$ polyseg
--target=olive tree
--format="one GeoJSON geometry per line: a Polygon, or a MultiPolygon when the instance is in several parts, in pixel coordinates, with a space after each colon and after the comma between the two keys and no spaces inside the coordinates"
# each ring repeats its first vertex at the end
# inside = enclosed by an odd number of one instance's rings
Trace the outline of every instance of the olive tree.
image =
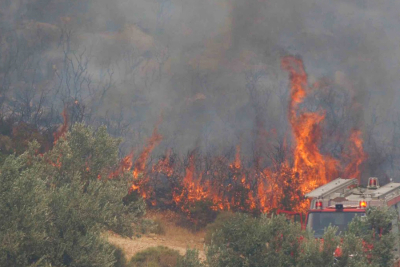
{"type": "Polygon", "coordinates": [[[77,124],[54,145],[53,149],[44,154],[37,154],[38,145],[34,141],[25,153],[19,156],[11,155],[4,162],[0,169],[0,266],[112,266],[116,263],[115,248],[105,240],[101,234],[105,230],[111,230],[124,236],[134,235],[132,224],[138,221],[144,211],[144,204],[142,200],[132,201],[128,203],[123,201],[129,190],[129,175],[121,175],[108,180],[108,173],[113,170],[118,162],[117,156],[119,141],[109,136],[104,127],[95,131],[81,124],[77,124]]]}

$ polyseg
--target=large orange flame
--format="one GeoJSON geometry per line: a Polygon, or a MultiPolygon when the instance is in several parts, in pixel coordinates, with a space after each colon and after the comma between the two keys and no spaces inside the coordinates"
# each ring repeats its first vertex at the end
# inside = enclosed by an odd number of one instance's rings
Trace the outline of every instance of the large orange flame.
{"type": "Polygon", "coordinates": [[[177,205],[181,206],[182,209],[186,209],[184,205],[180,205],[182,201],[186,203],[185,204],[203,200],[209,198],[209,183],[201,183],[201,173],[199,177],[194,177],[196,176],[195,167],[195,158],[194,154],[190,154],[188,165],[186,168],[185,175],[182,182],[183,184],[183,189],[180,195],[174,194],[174,200],[177,205]]]}
{"type": "Polygon", "coordinates": [[[368,156],[367,155],[364,151],[363,146],[362,134],[360,130],[353,130],[350,137],[350,142],[351,142],[349,155],[351,160],[344,171],[345,177],[352,178],[357,178],[360,182],[361,174],[360,165],[362,164],[364,160],[366,160],[368,156]]]}
{"type": "MultiPolygon", "coordinates": [[[[167,178],[170,193],[165,193],[163,201],[190,215],[191,211],[190,206],[199,201],[208,203],[211,210],[226,210],[256,212],[270,212],[277,209],[288,209],[296,211],[307,211],[309,203],[303,197],[306,193],[335,178],[342,172],[350,177],[360,177],[360,165],[366,159],[360,131],[355,131],[351,134],[349,151],[351,160],[347,167],[343,170],[339,160],[329,155],[322,154],[319,149],[322,133],[322,125],[325,119],[325,111],[310,112],[302,107],[304,102],[311,90],[308,86],[308,77],[301,59],[290,56],[282,58],[282,68],[290,74],[290,97],[288,105],[288,119],[292,130],[293,142],[293,154],[285,159],[273,160],[272,166],[264,169],[260,168],[261,159],[256,159],[252,167],[244,167],[241,156],[241,148],[237,145],[234,160],[230,161],[223,157],[217,157],[210,159],[204,158],[194,153],[190,154],[186,165],[170,159],[170,151],[150,168],[146,168],[146,162],[152,150],[158,145],[162,138],[155,127],[153,134],[134,165],[133,175],[134,181],[131,190],[138,192],[150,205],[155,205],[158,196],[154,192],[159,174],[167,178]]],[[[287,145],[285,137],[284,146],[285,151],[287,145]]],[[[166,187],[163,185],[164,192],[166,187]]]]}
{"type": "Polygon", "coordinates": [[[290,56],[282,59],[282,67],[290,73],[291,97],[289,103],[289,121],[291,125],[296,145],[294,151],[294,164],[293,171],[297,173],[301,183],[301,190],[306,193],[334,178],[338,174],[337,169],[339,166],[339,162],[328,155],[322,155],[319,150],[318,144],[321,139],[321,130],[320,126],[324,119],[325,115],[321,112],[300,112],[299,106],[307,95],[308,87],[308,82],[307,73],[305,72],[303,62],[297,58],[290,56]]]}
{"type": "MultiPolygon", "coordinates": [[[[149,156],[153,150],[162,140],[162,136],[158,132],[157,126],[155,127],[152,134],[147,143],[147,145],[142,151],[139,157],[136,161],[134,165],[134,169],[132,173],[133,175],[133,184],[130,191],[137,191],[145,199],[149,198],[152,192],[152,188],[148,186],[146,188],[145,184],[147,183],[149,177],[145,175],[146,164],[149,156]],[[144,175],[139,180],[139,175],[144,175]]],[[[155,204],[155,202],[152,203],[155,204]]]]}
{"type": "Polygon", "coordinates": [[[158,131],[157,127],[155,127],[152,135],[148,141],[148,145],[144,148],[139,157],[136,161],[134,165],[134,169],[133,174],[135,179],[138,178],[139,174],[143,173],[146,167],[146,163],[150,154],[157,145],[158,145],[160,141],[161,143],[162,137],[158,132],[158,131]]]}

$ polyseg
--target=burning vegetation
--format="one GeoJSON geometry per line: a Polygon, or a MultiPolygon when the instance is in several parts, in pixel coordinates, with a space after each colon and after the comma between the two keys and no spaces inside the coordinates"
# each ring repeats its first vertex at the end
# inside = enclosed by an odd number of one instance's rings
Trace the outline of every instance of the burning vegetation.
{"type": "MultiPolygon", "coordinates": [[[[271,165],[263,168],[260,163],[264,160],[258,155],[252,164],[242,158],[240,145],[236,145],[236,152],[233,159],[221,156],[204,156],[197,150],[193,150],[183,159],[170,149],[156,161],[149,162],[150,155],[163,139],[156,126],[146,145],[135,160],[133,151],[123,158],[115,169],[111,171],[106,175],[98,175],[98,179],[113,179],[130,171],[132,184],[128,193],[142,197],[150,207],[165,209],[172,209],[184,213],[192,222],[197,222],[196,214],[199,205],[212,214],[218,211],[236,211],[247,212],[256,214],[265,213],[282,209],[303,212],[307,210],[309,204],[303,195],[339,176],[346,178],[360,178],[361,172],[360,167],[368,155],[364,151],[361,130],[353,129],[348,139],[348,146],[342,153],[340,159],[329,154],[322,153],[320,149],[325,115],[325,110],[309,111],[301,106],[313,89],[309,87],[308,77],[301,59],[291,56],[282,58],[281,64],[283,69],[289,73],[290,88],[287,113],[293,139],[293,147],[288,148],[287,141],[283,145],[285,151],[292,151],[280,159],[273,159],[271,165]]],[[[62,113],[63,123],[54,134],[54,145],[64,136],[68,129],[69,119],[67,108],[62,113]]],[[[61,156],[51,165],[61,168],[61,156]]],[[[264,139],[269,137],[265,131],[261,131],[264,139]]],[[[269,143],[262,140],[262,145],[269,143]]],[[[85,170],[90,173],[90,166],[85,170]]]]}
{"type": "Polygon", "coordinates": [[[161,142],[162,138],[156,127],[149,141],[135,161],[133,157],[133,152],[124,158],[109,178],[127,171],[131,171],[132,177],[131,193],[140,195],[152,207],[174,209],[187,214],[189,218],[193,219],[197,204],[206,205],[210,211],[238,211],[254,213],[265,213],[280,209],[287,209],[295,211],[306,211],[309,202],[303,198],[304,194],[329,181],[341,175],[347,178],[360,178],[360,166],[367,157],[363,149],[363,143],[360,130],[354,129],[349,139],[349,147],[343,155],[342,160],[321,152],[319,147],[323,130],[321,126],[325,118],[325,114],[323,110],[312,112],[303,109],[301,105],[311,91],[308,85],[308,78],[301,59],[289,56],[282,59],[282,68],[289,73],[290,81],[290,95],[287,112],[294,141],[293,153],[285,158],[280,162],[274,160],[272,166],[263,168],[258,164],[243,164],[240,144],[236,148],[236,153],[233,160],[219,156],[211,158],[203,156],[196,150],[191,151],[186,158],[182,160],[170,150],[151,165],[148,164],[149,157],[154,148],[161,142]]]}
{"type": "Polygon", "coordinates": [[[57,130],[53,135],[54,139],[54,144],[56,144],[59,139],[65,135],[68,130],[69,120],[68,113],[67,115],[67,110],[65,107],[62,113],[63,123],[57,130]]]}

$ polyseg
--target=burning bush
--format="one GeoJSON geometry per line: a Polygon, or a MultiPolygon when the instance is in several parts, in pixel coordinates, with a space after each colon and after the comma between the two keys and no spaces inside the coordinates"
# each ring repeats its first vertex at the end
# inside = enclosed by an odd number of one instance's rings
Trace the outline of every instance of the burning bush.
{"type": "Polygon", "coordinates": [[[236,153],[234,157],[205,155],[195,149],[189,153],[186,158],[182,158],[169,151],[152,164],[148,162],[152,151],[163,138],[156,127],[146,145],[134,160],[133,152],[123,159],[114,172],[130,171],[133,180],[131,191],[141,196],[150,207],[174,209],[184,214],[195,225],[203,225],[215,216],[216,211],[237,211],[255,214],[267,213],[282,209],[303,212],[308,209],[309,202],[303,198],[304,194],[341,175],[347,178],[360,178],[360,167],[367,156],[363,149],[363,144],[361,132],[354,128],[348,136],[348,149],[343,148],[343,154],[340,159],[328,153],[323,153],[320,149],[325,114],[325,110],[308,111],[303,105],[312,90],[308,84],[308,77],[301,59],[291,56],[282,58],[282,68],[289,73],[290,89],[288,104],[288,120],[291,127],[294,144],[290,149],[285,141],[280,149],[286,152],[275,158],[272,152],[265,158],[258,154],[252,161],[242,159],[240,145],[236,145],[236,153]]]}
{"type": "Polygon", "coordinates": [[[47,148],[51,146],[51,142],[48,137],[48,131],[41,131],[34,125],[23,122],[19,122],[12,118],[0,118],[0,163],[2,163],[6,156],[15,153],[19,155],[26,151],[30,143],[35,140],[40,144],[39,151],[44,152],[47,148]]]}
{"type": "Polygon", "coordinates": [[[217,215],[216,211],[212,209],[213,203],[209,200],[200,200],[195,202],[181,207],[183,209],[185,216],[182,217],[181,224],[190,228],[194,230],[198,230],[204,227],[208,224],[214,221],[217,215]]]}

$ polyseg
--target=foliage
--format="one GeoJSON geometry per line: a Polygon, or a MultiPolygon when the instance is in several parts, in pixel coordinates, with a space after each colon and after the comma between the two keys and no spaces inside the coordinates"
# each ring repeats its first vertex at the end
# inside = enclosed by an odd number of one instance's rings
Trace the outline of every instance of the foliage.
{"type": "Polygon", "coordinates": [[[308,266],[312,267],[327,266],[350,266],[354,267],[369,266],[379,267],[390,266],[393,261],[394,235],[389,231],[394,214],[386,208],[367,209],[365,219],[357,218],[351,223],[348,230],[342,236],[337,236],[337,228],[333,227],[327,228],[322,239],[315,239],[312,233],[301,229],[299,224],[290,222],[283,216],[273,216],[269,218],[264,215],[259,218],[255,218],[244,214],[236,214],[213,231],[210,245],[207,249],[207,262],[210,267],[280,266],[308,266]]]}
{"type": "Polygon", "coordinates": [[[149,226],[148,227],[148,232],[153,233],[159,235],[165,235],[166,232],[164,224],[162,220],[158,219],[153,219],[155,220],[151,220],[151,222],[149,226]]]}
{"type": "Polygon", "coordinates": [[[181,256],[178,251],[162,246],[152,247],[138,253],[132,258],[127,266],[132,267],[204,267],[204,264],[200,262],[199,257],[199,252],[196,250],[188,249],[185,256],[181,256]]]}
{"type": "Polygon", "coordinates": [[[115,251],[114,252],[114,256],[116,260],[116,261],[113,266],[114,267],[127,267],[128,265],[128,263],[126,259],[125,254],[121,248],[114,246],[115,251]]]}
{"type": "Polygon", "coordinates": [[[0,164],[2,164],[7,156],[15,153],[19,155],[25,152],[28,148],[30,143],[34,140],[40,144],[39,150],[42,152],[47,148],[51,146],[51,139],[46,131],[41,132],[34,125],[16,121],[14,118],[7,118],[9,119],[2,118],[0,113],[0,164]]]}
{"type": "Polygon", "coordinates": [[[275,217],[271,219],[264,217],[257,219],[244,214],[238,214],[226,222],[221,229],[218,229],[214,234],[210,245],[207,251],[207,259],[210,266],[224,266],[228,267],[255,266],[289,266],[293,265],[298,257],[299,251],[299,243],[298,241],[301,237],[300,225],[296,224],[289,224],[283,216],[275,217]]]}
{"type": "Polygon", "coordinates": [[[368,256],[372,264],[379,266],[391,266],[394,259],[392,251],[395,245],[395,238],[400,238],[395,236],[390,231],[393,226],[392,223],[397,216],[395,211],[386,207],[376,208],[378,207],[372,207],[367,210],[365,219],[357,218],[349,225],[349,233],[364,241],[363,250],[368,256]]]}
{"type": "Polygon", "coordinates": [[[134,231],[136,232],[136,236],[139,237],[143,234],[148,233],[152,233],[158,235],[165,235],[166,232],[164,223],[162,220],[158,219],[150,219],[144,218],[134,225],[134,231]]]}
{"type": "Polygon", "coordinates": [[[198,200],[198,201],[186,203],[181,208],[183,211],[181,219],[181,225],[193,229],[191,230],[197,231],[203,228],[208,224],[214,221],[218,213],[218,212],[212,209],[213,204],[211,200],[198,200]]]}
{"type": "Polygon", "coordinates": [[[152,247],[138,253],[130,260],[129,267],[173,267],[177,266],[178,261],[182,258],[178,251],[162,246],[152,247]]]}
{"type": "Polygon", "coordinates": [[[215,220],[211,223],[206,226],[205,240],[205,244],[210,245],[211,243],[212,238],[213,234],[216,230],[220,228],[229,220],[234,216],[234,213],[230,212],[220,212],[217,216],[215,220]]]}
{"type": "Polygon", "coordinates": [[[186,252],[185,256],[181,258],[178,262],[177,267],[204,267],[204,264],[200,262],[199,258],[199,254],[197,250],[188,249],[186,252]]]}
{"type": "Polygon", "coordinates": [[[117,152],[119,142],[106,134],[106,128],[101,128],[95,132],[83,125],[78,124],[48,152],[42,155],[36,153],[39,146],[36,142],[32,142],[28,150],[20,156],[10,155],[0,168],[0,266],[113,266],[116,262],[115,248],[100,236],[102,230],[112,230],[124,236],[132,236],[132,225],[144,212],[143,200],[124,204],[122,200],[128,191],[129,185],[124,176],[111,180],[106,179],[108,173],[118,161],[117,152]]]}

